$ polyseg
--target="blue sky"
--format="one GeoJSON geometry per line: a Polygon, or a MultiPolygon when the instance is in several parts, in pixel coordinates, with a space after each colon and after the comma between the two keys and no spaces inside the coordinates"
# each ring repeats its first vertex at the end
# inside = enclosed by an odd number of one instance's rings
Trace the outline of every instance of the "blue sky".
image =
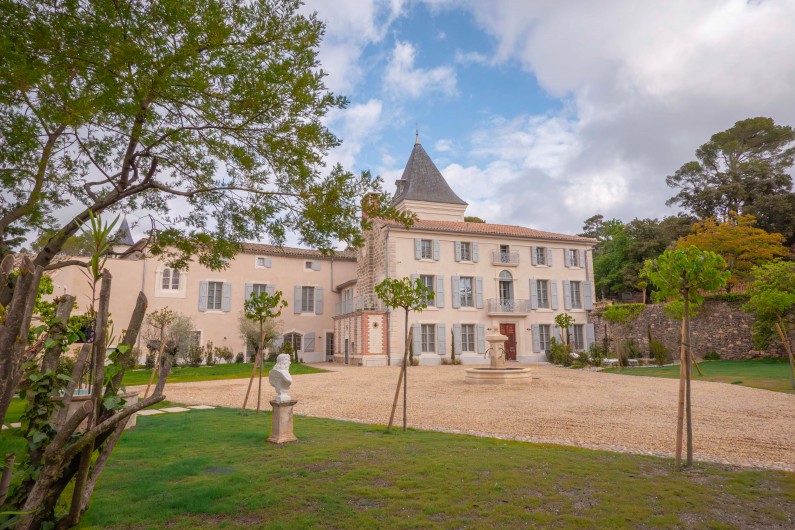
{"type": "Polygon", "coordinates": [[[422,143],[456,192],[471,204],[467,213],[497,222],[571,233],[579,231],[584,219],[596,213],[618,218],[656,217],[676,212],[663,204],[674,192],[665,186],[665,177],[693,158],[695,149],[716,133],[749,116],[771,116],[779,123],[795,125],[795,59],[795,3],[789,0],[752,2],[738,0],[645,2],[634,0],[587,1],[317,0],[306,5],[327,23],[327,34],[319,52],[330,89],[350,97],[350,107],[329,117],[328,126],[345,141],[328,159],[355,171],[367,169],[382,176],[390,192],[411,151],[416,122],[422,143]]]}

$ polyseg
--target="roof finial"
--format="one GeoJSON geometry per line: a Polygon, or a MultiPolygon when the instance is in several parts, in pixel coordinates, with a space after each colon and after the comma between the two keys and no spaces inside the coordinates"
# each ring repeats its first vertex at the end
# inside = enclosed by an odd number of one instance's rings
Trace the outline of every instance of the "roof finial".
{"type": "Polygon", "coordinates": [[[420,144],[419,137],[418,126],[415,122],[415,145],[419,145],[420,144]]]}

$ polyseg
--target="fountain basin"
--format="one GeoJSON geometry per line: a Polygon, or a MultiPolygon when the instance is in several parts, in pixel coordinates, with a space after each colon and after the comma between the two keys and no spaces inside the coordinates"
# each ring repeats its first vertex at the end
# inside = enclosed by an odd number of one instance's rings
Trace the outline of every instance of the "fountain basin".
{"type": "Polygon", "coordinates": [[[466,370],[465,379],[465,383],[480,384],[525,384],[531,382],[531,371],[529,368],[515,367],[502,367],[498,368],[488,367],[480,367],[476,368],[471,368],[466,370]]]}

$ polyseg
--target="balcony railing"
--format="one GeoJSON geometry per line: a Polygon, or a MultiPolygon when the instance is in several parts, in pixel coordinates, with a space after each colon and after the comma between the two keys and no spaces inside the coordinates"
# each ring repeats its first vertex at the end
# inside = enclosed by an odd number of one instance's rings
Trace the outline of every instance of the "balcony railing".
{"type": "Polygon", "coordinates": [[[492,265],[515,266],[519,265],[519,252],[503,251],[496,250],[492,252],[492,265]]]}
{"type": "Polygon", "coordinates": [[[488,299],[487,302],[488,313],[502,313],[525,314],[529,313],[530,309],[530,301],[525,299],[488,299]]]}
{"type": "Polygon", "coordinates": [[[365,295],[344,300],[335,304],[335,315],[337,316],[365,310],[384,310],[385,307],[382,301],[376,295],[365,295]]]}

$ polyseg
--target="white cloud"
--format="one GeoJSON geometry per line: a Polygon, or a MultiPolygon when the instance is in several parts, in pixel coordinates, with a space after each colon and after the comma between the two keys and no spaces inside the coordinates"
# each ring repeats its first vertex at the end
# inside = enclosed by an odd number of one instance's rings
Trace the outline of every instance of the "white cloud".
{"type": "Polygon", "coordinates": [[[456,93],[456,74],[454,68],[447,66],[440,66],[428,69],[419,68],[415,66],[415,61],[417,50],[410,42],[397,41],[385,71],[384,80],[384,86],[385,92],[398,99],[415,99],[433,93],[441,93],[448,96],[456,93]]]}
{"type": "Polygon", "coordinates": [[[455,150],[456,148],[454,140],[449,139],[440,139],[434,143],[434,150],[437,152],[447,153],[455,150]]]}
{"type": "Polygon", "coordinates": [[[466,65],[473,64],[489,64],[490,62],[489,58],[485,55],[481,53],[474,51],[469,52],[465,52],[461,50],[456,50],[454,57],[454,62],[458,64],[466,65]]]}
{"type": "Polygon", "coordinates": [[[329,155],[327,161],[329,165],[340,163],[346,169],[354,169],[356,158],[364,145],[375,141],[382,126],[381,118],[383,107],[381,100],[371,99],[365,103],[352,105],[346,109],[337,110],[330,114],[328,120],[328,127],[343,140],[342,145],[334,149],[329,155]]]}
{"type": "MultiPolygon", "coordinates": [[[[790,53],[795,47],[795,1],[747,2],[743,0],[682,0],[660,3],[623,0],[578,3],[575,10],[570,3],[497,0],[488,3],[472,2],[468,4],[478,24],[495,39],[494,62],[515,63],[534,75],[543,89],[567,102],[568,111],[560,116],[508,117],[494,119],[473,136],[472,151],[485,174],[489,160],[510,161],[515,177],[500,216],[507,221],[529,225],[538,210],[549,212],[548,222],[570,231],[577,231],[585,218],[596,212],[627,219],[671,214],[664,201],[676,192],[665,186],[665,177],[694,157],[695,149],[715,133],[731,126],[740,119],[766,115],[783,124],[795,125],[795,64],[790,53]],[[538,194],[529,187],[547,186],[545,195],[557,208],[531,204],[538,194]],[[525,209],[512,207],[524,202],[525,209]]],[[[470,56],[461,52],[457,62],[465,63],[470,56]]]]}

